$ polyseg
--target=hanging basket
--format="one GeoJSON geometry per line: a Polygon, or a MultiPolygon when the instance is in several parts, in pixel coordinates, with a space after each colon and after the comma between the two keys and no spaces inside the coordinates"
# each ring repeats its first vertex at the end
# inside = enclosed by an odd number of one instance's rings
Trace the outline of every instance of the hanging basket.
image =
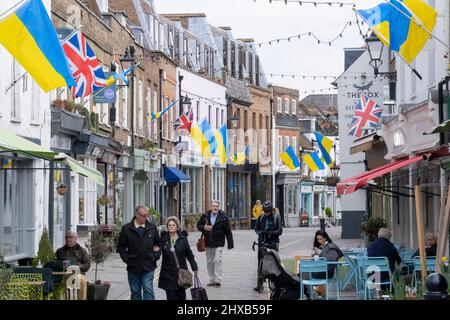
{"type": "Polygon", "coordinates": [[[58,195],[62,195],[61,196],[66,194],[68,190],[67,186],[63,184],[61,185],[60,185],[56,188],[58,195]]]}
{"type": "Polygon", "coordinates": [[[329,186],[336,186],[340,181],[340,177],[334,176],[330,176],[326,177],[326,184],[329,186]]]}

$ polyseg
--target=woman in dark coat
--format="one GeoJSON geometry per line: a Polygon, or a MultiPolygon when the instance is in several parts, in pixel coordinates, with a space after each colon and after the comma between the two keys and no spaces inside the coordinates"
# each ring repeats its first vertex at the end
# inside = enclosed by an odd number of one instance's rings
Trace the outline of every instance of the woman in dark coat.
{"type": "Polygon", "coordinates": [[[186,231],[180,231],[180,223],[177,217],[169,217],[166,224],[167,230],[161,233],[161,239],[162,243],[161,247],[162,255],[162,261],[158,287],[166,291],[167,300],[186,300],[186,289],[178,286],[178,272],[174,255],[175,251],[181,269],[188,269],[186,260],[188,260],[191,266],[192,271],[197,275],[198,269],[192,250],[190,248],[186,231]]]}

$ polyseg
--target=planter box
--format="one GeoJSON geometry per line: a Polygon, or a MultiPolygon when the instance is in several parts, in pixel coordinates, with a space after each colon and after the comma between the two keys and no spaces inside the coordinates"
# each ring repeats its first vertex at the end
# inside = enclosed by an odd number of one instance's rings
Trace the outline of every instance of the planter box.
{"type": "Polygon", "coordinates": [[[87,287],[87,300],[107,300],[108,293],[109,291],[110,285],[101,284],[97,285],[88,282],[87,287]]]}

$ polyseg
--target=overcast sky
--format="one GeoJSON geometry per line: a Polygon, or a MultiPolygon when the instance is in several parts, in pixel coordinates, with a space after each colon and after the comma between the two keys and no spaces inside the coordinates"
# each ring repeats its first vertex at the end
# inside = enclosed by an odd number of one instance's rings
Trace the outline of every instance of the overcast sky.
{"type": "MultiPolygon", "coordinates": [[[[338,36],[347,21],[355,21],[355,14],[350,6],[336,7],[308,4],[300,6],[298,2],[289,2],[285,6],[284,1],[254,0],[155,0],[156,10],[160,13],[205,13],[209,22],[216,26],[231,26],[235,38],[254,38],[256,42],[262,42],[317,30],[318,38],[324,41],[328,41],[338,36]]],[[[307,37],[277,44],[265,45],[258,49],[265,73],[302,74],[339,76],[343,72],[344,64],[343,48],[363,46],[363,41],[356,25],[352,24],[343,34],[342,38],[333,43],[331,47],[327,44],[318,44],[317,40],[307,37]]],[[[301,91],[316,89],[329,88],[331,80],[298,79],[275,77],[268,77],[269,82],[297,89],[301,91]]],[[[382,0],[346,0],[342,2],[355,2],[358,9],[369,8],[383,2],[382,0]]]]}

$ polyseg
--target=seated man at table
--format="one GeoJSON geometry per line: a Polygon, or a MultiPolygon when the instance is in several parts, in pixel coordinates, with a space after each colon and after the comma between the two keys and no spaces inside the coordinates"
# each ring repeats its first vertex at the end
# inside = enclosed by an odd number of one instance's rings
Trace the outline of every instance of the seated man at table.
{"type": "Polygon", "coordinates": [[[82,274],[79,275],[80,282],[80,286],[79,299],[84,300],[86,299],[87,288],[87,284],[86,277],[83,275],[90,269],[90,261],[89,256],[86,249],[82,248],[80,244],[77,243],[77,233],[73,231],[68,231],[65,238],[67,243],[56,251],[56,259],[60,261],[67,261],[69,266],[79,266],[80,270],[82,274]]]}
{"type": "MultiPolygon", "coordinates": [[[[392,234],[390,230],[386,228],[381,228],[378,233],[378,238],[370,244],[367,248],[367,257],[384,257],[388,258],[390,270],[393,272],[395,271],[395,264],[400,265],[401,259],[397,250],[391,241],[392,234]]],[[[388,272],[381,272],[380,276],[380,280],[384,282],[389,280],[389,276],[388,272]]],[[[382,291],[387,288],[384,284],[381,288],[382,291]]]]}

